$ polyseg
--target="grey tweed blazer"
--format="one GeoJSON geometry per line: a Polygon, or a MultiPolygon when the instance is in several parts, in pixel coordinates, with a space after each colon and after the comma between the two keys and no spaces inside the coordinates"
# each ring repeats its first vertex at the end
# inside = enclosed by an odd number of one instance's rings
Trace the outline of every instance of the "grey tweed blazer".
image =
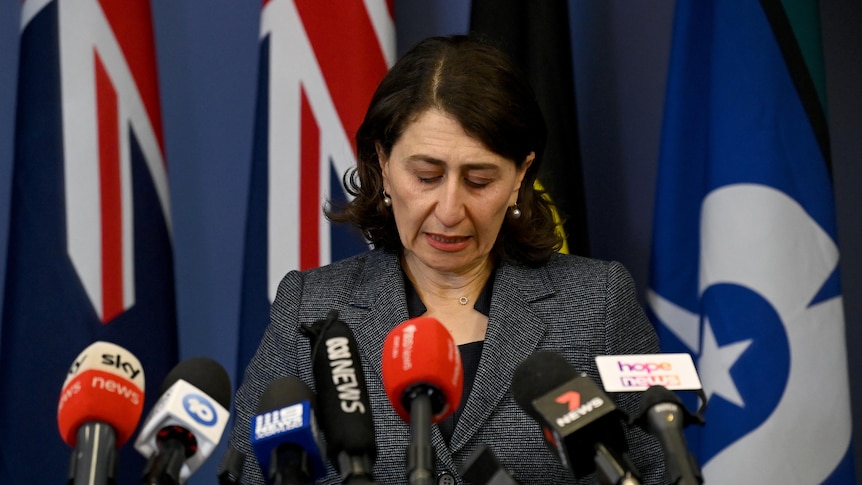
{"type": "MultiPolygon", "coordinates": [[[[488,444],[506,469],[521,483],[594,483],[593,477],[576,482],[547,447],[538,424],[521,410],[511,395],[511,379],[518,364],[538,349],[560,352],[576,369],[584,371],[599,383],[594,355],[659,352],[657,336],[636,299],[633,281],[623,265],[574,256],[555,255],[540,269],[502,263],[494,283],[487,333],[473,388],[448,445],[435,424],[432,431],[437,473],[449,472],[460,485],[459,467],[481,443],[488,444]]],[[[244,483],[263,484],[263,478],[249,443],[250,419],[257,407],[259,397],[272,380],[287,375],[297,376],[314,389],[308,340],[298,332],[298,327],[323,318],[334,308],[355,334],[369,391],[378,448],[373,478],[381,484],[406,484],[405,457],[410,435],[409,427],[395,414],[384,391],[380,368],[382,346],[388,332],[408,318],[404,285],[398,256],[378,249],[310,271],[288,273],[282,280],[272,307],[270,323],[235,398],[235,424],[229,443],[248,456],[243,474],[244,483]]],[[[663,483],[664,469],[659,442],[638,429],[627,431],[631,457],[643,476],[643,483],[663,483]]],[[[617,396],[617,403],[632,413],[637,412],[638,395],[617,396]]],[[[338,476],[330,464],[328,476],[318,483],[338,483],[338,476]]]]}

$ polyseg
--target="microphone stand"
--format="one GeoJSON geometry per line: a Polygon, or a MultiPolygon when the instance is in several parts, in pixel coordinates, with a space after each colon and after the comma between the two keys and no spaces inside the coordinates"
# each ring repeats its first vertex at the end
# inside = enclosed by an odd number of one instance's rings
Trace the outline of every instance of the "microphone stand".
{"type": "Polygon", "coordinates": [[[599,483],[603,485],[641,485],[633,464],[624,456],[620,456],[601,443],[595,443],[595,450],[596,453],[595,458],[596,469],[599,483]]]}
{"type": "Polygon", "coordinates": [[[407,396],[410,401],[410,419],[411,439],[407,452],[407,464],[408,480],[410,485],[434,485],[434,452],[431,442],[431,425],[432,407],[430,395],[419,385],[420,389],[416,389],[407,396]]]}
{"type": "Polygon", "coordinates": [[[178,485],[180,482],[180,472],[185,459],[185,445],[176,439],[167,439],[161,443],[159,452],[151,456],[148,462],[142,481],[144,485],[178,485]]]}
{"type": "Polygon", "coordinates": [[[294,444],[282,444],[272,451],[268,481],[266,482],[275,485],[303,485],[312,481],[311,462],[308,455],[302,447],[294,444]]]}
{"type": "Polygon", "coordinates": [[[113,483],[116,477],[117,457],[115,432],[110,425],[100,422],[88,422],[79,427],[77,433],[77,443],[70,460],[69,479],[69,484],[91,484],[96,485],[113,483]]]}

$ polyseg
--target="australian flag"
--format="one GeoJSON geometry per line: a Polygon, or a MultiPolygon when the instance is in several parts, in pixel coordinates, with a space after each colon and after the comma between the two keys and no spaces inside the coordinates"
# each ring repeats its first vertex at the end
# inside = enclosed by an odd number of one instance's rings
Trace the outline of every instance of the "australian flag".
{"type": "Polygon", "coordinates": [[[367,244],[359,233],[341,225],[330,225],[323,215],[322,209],[327,200],[345,202],[348,196],[341,183],[343,174],[356,163],[354,138],[373,94],[395,57],[394,19],[391,0],[323,2],[315,0],[265,0],[262,7],[256,116],[243,271],[238,369],[240,377],[256,349],[269,319],[269,307],[282,277],[290,270],[313,268],[367,250],[367,244]]]}
{"type": "Polygon", "coordinates": [[[850,411],[843,310],[838,270],[839,255],[833,203],[817,0],[799,1],[789,10],[781,0],[677,0],[657,185],[649,306],[666,351],[689,351],[695,358],[708,400],[705,426],[691,431],[688,441],[703,470],[706,483],[854,484],[850,411]]]}
{"type": "MultiPolygon", "coordinates": [[[[18,82],[10,234],[0,345],[0,481],[7,483],[65,483],[72,451],[59,436],[56,412],[67,371],[78,354],[96,340],[109,341],[123,347],[140,359],[145,377],[145,413],[152,407],[163,379],[178,358],[169,202],[150,7],[146,0],[31,0],[23,3],[18,82]]],[[[145,460],[128,444],[120,450],[118,477],[121,483],[139,483],[145,460]]]]}

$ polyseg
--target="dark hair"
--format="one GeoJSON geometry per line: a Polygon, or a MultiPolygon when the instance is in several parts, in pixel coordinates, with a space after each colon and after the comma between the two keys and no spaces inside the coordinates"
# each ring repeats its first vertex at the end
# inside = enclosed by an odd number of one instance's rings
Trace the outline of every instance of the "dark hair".
{"type": "Polygon", "coordinates": [[[532,151],[536,155],[522,182],[518,198],[519,218],[506,217],[491,255],[498,258],[531,265],[544,263],[562,244],[549,200],[534,185],[543,156],[546,140],[546,126],[533,92],[525,78],[502,51],[473,36],[432,37],[422,41],[396,62],[379,85],[356,135],[358,165],[344,174],[343,183],[354,199],[338,210],[328,206],[325,213],[332,222],[349,222],[357,226],[375,248],[400,252],[402,247],[392,211],[382,203],[383,182],[376,150],[378,144],[387,156],[408,125],[430,108],[437,109],[455,118],[469,135],[480,141],[490,150],[510,160],[520,167],[532,151]]]}

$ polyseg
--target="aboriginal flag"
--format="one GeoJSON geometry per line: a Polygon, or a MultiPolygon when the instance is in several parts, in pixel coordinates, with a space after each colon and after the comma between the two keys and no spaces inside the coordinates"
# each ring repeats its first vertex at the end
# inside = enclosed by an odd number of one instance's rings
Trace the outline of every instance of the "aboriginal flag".
{"type": "Polygon", "coordinates": [[[470,31],[485,37],[506,52],[526,76],[534,90],[548,128],[548,138],[538,182],[546,189],[563,220],[568,253],[589,256],[589,242],[577,118],[568,6],[566,0],[533,1],[529,0],[498,1],[492,0],[473,0],[471,8],[470,31]]]}

